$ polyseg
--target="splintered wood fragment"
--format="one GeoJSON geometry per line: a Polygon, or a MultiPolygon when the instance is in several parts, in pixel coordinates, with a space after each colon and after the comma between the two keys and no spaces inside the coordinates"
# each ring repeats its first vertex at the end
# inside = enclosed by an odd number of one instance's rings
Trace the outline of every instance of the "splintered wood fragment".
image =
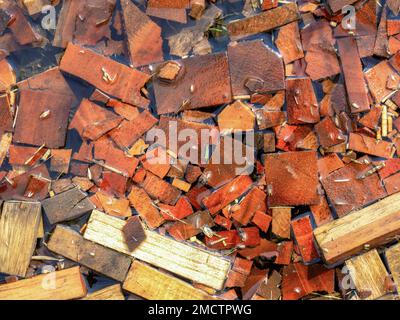
{"type": "Polygon", "coordinates": [[[175,239],[179,241],[187,240],[197,235],[202,232],[205,232],[215,225],[213,219],[210,214],[206,211],[200,211],[190,215],[186,218],[175,223],[170,227],[168,229],[168,233],[175,239]]]}
{"type": "Polygon", "coordinates": [[[167,182],[163,180],[149,172],[146,175],[145,180],[142,185],[143,189],[153,198],[159,200],[165,204],[174,205],[177,201],[181,193],[181,191],[167,182]]]}
{"type": "Polygon", "coordinates": [[[94,209],[94,207],[87,197],[87,194],[78,188],[74,188],[47,199],[42,202],[43,209],[46,216],[51,224],[53,224],[64,221],[69,221],[77,218],[89,212],[94,209]]]}
{"type": "Polygon", "coordinates": [[[0,166],[3,164],[4,160],[6,157],[9,149],[11,145],[13,136],[12,133],[3,133],[0,140],[0,166]]]}
{"type": "Polygon", "coordinates": [[[52,234],[50,239],[47,244],[49,250],[67,258],[108,277],[121,282],[125,279],[128,270],[131,263],[131,259],[125,255],[87,240],[83,238],[83,236],[71,228],[58,224],[52,234]]]}
{"type": "Polygon", "coordinates": [[[51,156],[51,158],[50,167],[51,171],[55,171],[55,172],[67,174],[69,170],[70,161],[72,153],[72,149],[55,149],[51,151],[52,158],[51,156]]]}
{"type": "Polygon", "coordinates": [[[336,263],[362,251],[367,244],[370,249],[392,241],[394,236],[398,234],[400,229],[400,194],[396,193],[376,203],[347,215],[339,219],[326,224],[314,230],[314,235],[325,261],[329,264],[336,263]]]}
{"type": "Polygon", "coordinates": [[[297,22],[293,22],[287,25],[280,28],[278,36],[275,41],[275,43],[283,57],[285,64],[288,64],[296,60],[300,59],[304,57],[304,55],[300,38],[299,28],[297,22]]]}
{"type": "Polygon", "coordinates": [[[358,0],[329,0],[327,1],[329,6],[332,11],[333,12],[335,13],[342,10],[342,8],[348,5],[350,5],[356,2],[358,0]]]}
{"type": "Polygon", "coordinates": [[[220,131],[224,131],[228,132],[235,131],[247,131],[254,130],[255,122],[255,116],[253,112],[248,105],[240,101],[237,101],[232,104],[224,108],[224,109],[218,116],[218,124],[220,131]]]}
{"type": "Polygon", "coordinates": [[[13,130],[13,116],[11,112],[10,100],[8,96],[6,95],[2,95],[4,96],[0,96],[0,135],[1,135],[6,132],[12,132],[13,130]]]}
{"type": "MultiPolygon", "coordinates": [[[[385,158],[392,158],[392,144],[386,141],[382,140],[377,140],[368,136],[355,133],[350,133],[349,142],[349,148],[355,151],[377,156],[385,158]]],[[[382,137],[384,132],[382,130],[382,137]]],[[[387,130],[386,133],[387,136],[387,130]]]]}
{"type": "Polygon", "coordinates": [[[370,109],[369,104],[368,93],[362,70],[362,64],[359,56],[355,39],[351,37],[337,39],[340,57],[344,74],[347,92],[352,113],[359,113],[370,109]]]}
{"type": "MultiPolygon", "coordinates": [[[[35,248],[39,225],[41,218],[41,208],[40,203],[10,201],[3,204],[2,213],[0,219],[0,243],[2,243],[2,247],[0,251],[0,272],[18,276],[25,277],[31,258],[35,248]]],[[[2,295],[2,291],[0,287],[0,298],[2,295]]]]}
{"type": "Polygon", "coordinates": [[[18,113],[15,126],[15,133],[13,139],[14,142],[40,146],[43,144],[50,148],[59,148],[64,146],[65,142],[68,124],[68,119],[71,106],[74,101],[74,97],[64,94],[54,93],[47,90],[30,90],[26,89],[21,91],[18,113]],[[41,114],[50,109],[51,115],[44,119],[40,118],[41,114]]]}
{"type": "Polygon", "coordinates": [[[130,0],[122,0],[121,3],[123,17],[131,61],[134,67],[140,66],[162,61],[163,60],[161,28],[155,23],[130,0]]]}
{"type": "Polygon", "coordinates": [[[385,280],[388,276],[388,273],[376,249],[375,249],[346,261],[346,265],[349,271],[349,274],[353,282],[358,295],[363,300],[374,300],[381,297],[387,293],[385,286],[385,280]]]}
{"type": "Polygon", "coordinates": [[[397,287],[398,291],[400,287],[400,244],[395,244],[397,245],[392,246],[385,250],[385,256],[394,282],[397,287]]]}
{"type": "Polygon", "coordinates": [[[121,289],[121,285],[119,284],[115,284],[96,291],[89,294],[80,300],[96,300],[100,301],[111,300],[125,300],[124,294],[123,293],[121,289]]]}
{"type": "Polygon", "coordinates": [[[318,104],[314,89],[310,78],[297,78],[295,79],[287,79],[286,82],[287,89],[286,91],[286,95],[288,118],[288,123],[292,124],[315,123],[319,121],[320,117],[318,104]]]}
{"type": "Polygon", "coordinates": [[[230,261],[220,256],[198,248],[193,247],[187,244],[178,242],[172,239],[151,231],[146,231],[146,238],[136,250],[130,251],[126,244],[122,230],[126,223],[118,218],[112,217],[98,211],[94,210],[91,216],[86,230],[84,236],[85,239],[93,241],[104,246],[131,256],[135,258],[166,270],[193,281],[209,286],[218,290],[222,289],[227,273],[230,268],[230,261]]]}
{"type": "Polygon", "coordinates": [[[272,208],[272,233],[278,237],[284,239],[290,239],[290,230],[291,212],[291,208],[279,207],[276,207],[272,208]]]}
{"type": "Polygon", "coordinates": [[[138,246],[145,240],[146,236],[143,226],[138,216],[135,216],[128,219],[126,224],[123,228],[123,232],[125,240],[130,251],[131,250],[132,251],[138,246]]]}
{"type": "Polygon", "coordinates": [[[317,192],[318,184],[317,153],[313,151],[304,151],[302,152],[291,152],[276,154],[267,154],[265,160],[265,170],[268,193],[268,201],[270,206],[286,206],[312,204],[318,203],[319,199],[317,192]],[[291,189],[291,193],[286,191],[291,189]]]}
{"type": "Polygon", "coordinates": [[[146,108],[150,102],[141,95],[141,90],[150,77],[150,75],[141,72],[98,54],[88,49],[69,43],[69,44],[61,61],[60,66],[61,70],[88,82],[92,85],[108,94],[116,97],[127,103],[146,108]]]}
{"type": "Polygon", "coordinates": [[[191,0],[190,3],[191,10],[189,14],[191,17],[197,20],[201,18],[204,12],[206,4],[205,5],[205,0],[191,0]]]}
{"type": "Polygon", "coordinates": [[[226,53],[219,53],[200,56],[196,56],[176,61],[181,67],[180,73],[174,81],[167,82],[160,78],[156,77],[153,82],[158,114],[176,113],[185,110],[214,106],[231,102],[231,89],[228,62],[226,53]]]}
{"type": "Polygon", "coordinates": [[[68,43],[73,41],[74,34],[75,30],[75,22],[78,15],[80,11],[84,4],[84,2],[71,0],[64,0],[62,6],[57,25],[53,42],[53,46],[58,47],[66,48],[68,43]]]}
{"type": "Polygon", "coordinates": [[[319,255],[314,244],[313,233],[313,227],[311,221],[310,215],[306,215],[306,216],[292,220],[291,224],[294,236],[299,250],[305,264],[310,263],[319,258],[319,255]]]}
{"type": "Polygon", "coordinates": [[[247,225],[250,221],[255,213],[259,211],[262,212],[266,212],[267,209],[266,204],[266,194],[258,188],[254,187],[240,202],[240,203],[235,206],[235,210],[233,210],[232,217],[233,219],[243,225],[247,225]]]}
{"type": "Polygon", "coordinates": [[[389,57],[388,46],[387,23],[387,16],[388,12],[386,7],[385,5],[382,11],[380,20],[375,41],[374,49],[373,50],[373,54],[378,56],[381,57],[387,58],[389,57]]]}
{"type": "Polygon", "coordinates": [[[213,300],[214,298],[203,291],[195,288],[188,283],[181,280],[165,272],[156,269],[148,265],[137,260],[134,260],[128,274],[126,279],[123,284],[123,289],[149,300],[213,300]]]}
{"type": "Polygon", "coordinates": [[[228,49],[229,66],[232,86],[232,92],[234,96],[244,96],[250,93],[262,93],[281,90],[285,88],[284,77],[284,70],[282,58],[264,44],[263,40],[252,40],[254,41],[234,42],[229,44],[228,49]]]}
{"type": "Polygon", "coordinates": [[[262,12],[253,16],[246,18],[230,22],[227,27],[230,37],[238,38],[255,34],[262,32],[266,32],[294,21],[298,20],[300,16],[298,12],[297,5],[294,3],[289,3],[277,8],[262,12]]]}
{"type": "Polygon", "coordinates": [[[390,64],[388,60],[384,60],[365,72],[365,77],[372,95],[376,103],[380,102],[387,99],[394,92],[393,88],[397,88],[400,84],[400,75],[394,71],[390,64]],[[388,82],[392,84],[391,86],[388,86],[388,82]]]}
{"type": "Polygon", "coordinates": [[[323,225],[324,224],[333,220],[333,216],[332,215],[331,210],[325,196],[321,194],[319,203],[315,205],[311,205],[310,208],[312,214],[315,222],[317,226],[323,225]]]}
{"type": "Polygon", "coordinates": [[[6,284],[0,285],[0,300],[69,300],[76,299],[86,296],[87,291],[85,282],[78,266],[72,268],[46,274],[35,276],[31,278],[6,284]]]}

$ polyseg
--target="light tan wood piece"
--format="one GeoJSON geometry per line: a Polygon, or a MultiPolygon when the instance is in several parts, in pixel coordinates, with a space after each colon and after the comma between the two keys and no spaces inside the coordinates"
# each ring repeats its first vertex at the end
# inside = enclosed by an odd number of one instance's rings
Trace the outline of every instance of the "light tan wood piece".
{"type": "Polygon", "coordinates": [[[291,208],[287,207],[275,207],[273,208],[272,209],[272,233],[277,236],[281,238],[288,239],[290,239],[290,232],[291,212],[291,208]]]}
{"type": "Polygon", "coordinates": [[[51,273],[40,275],[35,277],[6,284],[0,285],[0,300],[68,300],[80,298],[85,296],[87,292],[86,285],[78,267],[75,267],[51,273]]]}
{"type": "Polygon", "coordinates": [[[41,207],[40,203],[30,202],[8,201],[3,204],[3,208],[0,220],[0,272],[13,275],[24,277],[26,273],[33,253],[35,248],[38,235],[38,230],[41,218],[41,207]]]}
{"type": "Polygon", "coordinates": [[[184,243],[178,242],[170,238],[151,231],[146,230],[146,239],[136,248],[130,252],[123,237],[122,229],[127,222],[108,215],[94,209],[89,220],[87,228],[84,235],[84,238],[133,257],[176,274],[192,281],[207,285],[218,290],[222,289],[228,272],[231,265],[231,261],[221,256],[195,247],[184,243]]]}
{"type": "Polygon", "coordinates": [[[399,243],[387,249],[385,252],[386,257],[388,265],[398,292],[400,292],[400,243],[399,243]]]}
{"type": "Polygon", "coordinates": [[[123,254],[87,240],[82,237],[82,235],[68,227],[61,225],[57,225],[48,243],[48,249],[54,252],[93,270],[118,281],[123,282],[129,269],[131,262],[131,258],[123,254]]]}
{"type": "Polygon", "coordinates": [[[109,286],[107,287],[92,293],[81,299],[82,300],[125,300],[125,298],[122,292],[120,283],[115,285],[109,286]]]}
{"type": "Polygon", "coordinates": [[[372,300],[377,299],[383,296],[387,293],[385,289],[385,280],[388,275],[387,271],[376,249],[375,249],[346,261],[346,265],[348,269],[358,295],[362,300],[372,300]]]}
{"type": "Polygon", "coordinates": [[[400,234],[400,193],[396,193],[378,202],[360,210],[351,213],[341,218],[325,224],[314,230],[314,236],[326,263],[331,264],[344,260],[362,251],[367,244],[371,248],[393,241],[393,236],[400,234]]]}
{"type": "Polygon", "coordinates": [[[156,269],[144,263],[134,260],[127,277],[123,285],[123,289],[149,300],[208,300],[213,299],[213,297],[183,281],[156,269]]]}

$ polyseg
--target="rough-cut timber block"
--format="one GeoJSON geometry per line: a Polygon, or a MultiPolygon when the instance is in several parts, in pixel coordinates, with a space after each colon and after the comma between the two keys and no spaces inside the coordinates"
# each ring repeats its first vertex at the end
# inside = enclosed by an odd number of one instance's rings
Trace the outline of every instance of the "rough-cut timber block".
{"type": "Polygon", "coordinates": [[[290,152],[278,154],[267,154],[265,160],[265,166],[266,180],[268,191],[268,201],[270,206],[286,206],[299,205],[314,204],[318,203],[319,199],[317,192],[318,183],[317,154],[313,151],[305,151],[303,152],[290,152]]]}
{"type": "Polygon", "coordinates": [[[388,276],[388,273],[376,249],[375,249],[346,261],[346,265],[350,276],[351,277],[358,295],[363,300],[373,300],[381,297],[387,293],[385,287],[385,281],[388,276]]]}
{"type": "Polygon", "coordinates": [[[290,23],[299,19],[299,14],[297,6],[295,3],[291,3],[284,5],[277,8],[265,11],[250,17],[230,22],[227,27],[230,37],[237,38],[248,36],[262,32],[266,32],[276,28],[290,23]]]}
{"type": "Polygon", "coordinates": [[[181,67],[179,73],[173,81],[167,82],[156,77],[153,82],[158,114],[175,113],[179,111],[214,106],[231,102],[231,89],[227,53],[218,53],[201,56],[197,56],[176,61],[181,67]]]}
{"type": "Polygon", "coordinates": [[[87,292],[86,285],[78,267],[71,268],[47,274],[43,274],[35,277],[6,284],[0,285],[0,300],[68,300],[77,299],[85,296],[87,292]]]}
{"type": "Polygon", "coordinates": [[[149,101],[142,96],[140,91],[149,79],[150,75],[143,73],[98,54],[88,49],[69,43],[69,44],[61,61],[60,66],[61,70],[86,81],[90,84],[99,89],[128,103],[141,107],[148,107],[149,101]]]}
{"type": "Polygon", "coordinates": [[[387,249],[386,248],[385,254],[387,262],[389,268],[398,292],[399,292],[400,288],[400,244],[397,244],[393,246],[387,249]]]}
{"type": "Polygon", "coordinates": [[[101,212],[94,210],[90,218],[84,237],[86,239],[131,256],[135,258],[166,270],[193,281],[209,286],[218,290],[222,289],[225,281],[226,276],[230,268],[230,261],[220,256],[186,244],[178,242],[172,239],[154,232],[146,231],[146,238],[141,245],[132,251],[129,250],[125,242],[122,230],[126,222],[114,217],[109,216],[101,212]]]}
{"type": "Polygon", "coordinates": [[[374,204],[362,209],[349,214],[339,219],[326,224],[314,230],[314,236],[318,245],[321,250],[321,255],[328,264],[332,264],[346,259],[362,251],[367,244],[371,248],[393,241],[393,236],[398,235],[400,231],[400,193],[396,193],[374,204]]]}
{"type": "Polygon", "coordinates": [[[201,290],[195,288],[189,284],[164,272],[158,270],[146,264],[136,260],[134,260],[128,274],[126,279],[123,284],[123,289],[149,300],[211,300],[214,298],[201,290]]]}
{"type": "MultiPolygon", "coordinates": [[[[36,241],[38,233],[39,224],[41,220],[41,207],[40,203],[10,201],[4,203],[2,213],[0,217],[0,272],[3,273],[24,277],[26,273],[34,250],[36,245],[36,241]]],[[[0,295],[1,297],[1,288],[0,295]]]]}
{"type": "Polygon", "coordinates": [[[120,284],[115,284],[89,294],[85,297],[80,300],[101,300],[99,301],[108,300],[125,300],[125,298],[122,292],[120,284]]]}
{"type": "Polygon", "coordinates": [[[80,234],[67,226],[57,225],[48,243],[48,249],[54,252],[93,270],[113,279],[122,282],[125,278],[131,263],[131,258],[118,252],[111,250],[100,245],[84,239],[80,234]]]}
{"type": "Polygon", "coordinates": [[[94,206],[87,197],[87,194],[78,188],[76,188],[66,191],[46,200],[42,201],[42,205],[46,216],[51,224],[53,224],[64,221],[69,221],[78,218],[84,214],[89,212],[94,209],[94,206]]]}

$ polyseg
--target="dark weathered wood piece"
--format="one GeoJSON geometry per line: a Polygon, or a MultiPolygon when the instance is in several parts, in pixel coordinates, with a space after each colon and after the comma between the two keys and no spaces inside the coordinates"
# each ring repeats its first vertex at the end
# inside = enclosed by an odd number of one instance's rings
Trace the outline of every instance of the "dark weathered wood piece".
{"type": "Polygon", "coordinates": [[[59,194],[51,198],[49,198],[43,201],[42,204],[44,211],[50,223],[53,224],[64,221],[69,221],[78,218],[84,214],[89,212],[95,208],[94,206],[87,197],[87,194],[77,188],[75,188],[59,194]]]}
{"type": "Polygon", "coordinates": [[[65,257],[106,276],[121,282],[125,279],[131,263],[131,258],[123,254],[90,241],[83,238],[83,236],[74,230],[66,226],[61,225],[57,225],[47,245],[49,249],[57,254],[65,257]]]}

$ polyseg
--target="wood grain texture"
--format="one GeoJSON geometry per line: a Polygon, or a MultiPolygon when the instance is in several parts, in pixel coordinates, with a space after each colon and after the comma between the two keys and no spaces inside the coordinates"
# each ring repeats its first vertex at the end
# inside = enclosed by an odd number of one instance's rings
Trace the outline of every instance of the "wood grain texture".
{"type": "Polygon", "coordinates": [[[39,275],[29,279],[21,280],[11,283],[0,285],[0,300],[68,300],[80,298],[87,294],[86,285],[78,267],[74,267],[72,268],[63,270],[48,274],[39,275]]]}
{"type": "Polygon", "coordinates": [[[151,231],[146,231],[146,240],[138,247],[131,252],[128,248],[124,240],[122,229],[126,222],[114,217],[109,216],[99,211],[94,210],[89,220],[87,228],[83,237],[107,247],[126,254],[138,259],[159,267],[183,277],[199,283],[204,284],[219,290],[223,288],[226,276],[230,268],[230,261],[220,256],[174,240],[151,231]]]}
{"type": "Polygon", "coordinates": [[[61,225],[57,225],[48,243],[48,249],[54,252],[93,270],[118,281],[122,282],[125,278],[131,263],[131,258],[118,252],[111,250],[100,245],[84,239],[79,233],[66,226],[61,225]]]}
{"type": "Polygon", "coordinates": [[[122,292],[120,284],[115,284],[89,294],[85,297],[80,300],[125,300],[125,298],[122,292]]]}
{"type": "Polygon", "coordinates": [[[272,233],[277,236],[281,238],[288,239],[290,239],[290,232],[291,212],[291,208],[289,207],[275,207],[273,208],[272,209],[272,233]]]}
{"type": "Polygon", "coordinates": [[[397,290],[399,293],[400,289],[400,244],[397,244],[387,249],[385,252],[386,257],[389,268],[396,286],[397,286],[397,290]]]}
{"type": "Polygon", "coordinates": [[[386,294],[385,285],[385,280],[388,274],[384,265],[377,251],[375,249],[346,261],[346,265],[349,269],[349,273],[355,286],[357,292],[361,299],[372,300],[379,298],[386,294]]]}
{"type": "Polygon", "coordinates": [[[35,247],[38,234],[38,230],[41,219],[41,207],[40,203],[10,201],[4,203],[2,213],[0,219],[0,272],[3,273],[24,277],[28,267],[35,247]]]}
{"type": "Polygon", "coordinates": [[[328,264],[335,263],[348,258],[364,249],[364,244],[368,244],[371,248],[390,242],[393,236],[399,234],[400,230],[400,193],[396,193],[374,204],[349,214],[339,219],[326,224],[314,230],[314,236],[324,258],[328,264]]]}
{"type": "Polygon", "coordinates": [[[149,300],[211,300],[213,297],[183,281],[164,272],[158,270],[148,265],[136,260],[132,264],[131,268],[123,285],[123,289],[149,300]]]}

